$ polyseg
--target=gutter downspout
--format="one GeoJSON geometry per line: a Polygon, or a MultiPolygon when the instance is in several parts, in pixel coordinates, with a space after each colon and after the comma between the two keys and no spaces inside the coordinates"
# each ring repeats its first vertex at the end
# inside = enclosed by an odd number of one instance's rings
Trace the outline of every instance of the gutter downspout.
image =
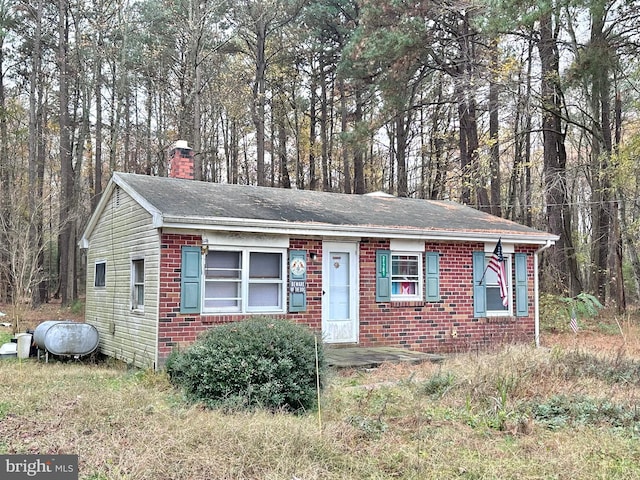
{"type": "Polygon", "coordinates": [[[550,247],[554,244],[551,240],[547,240],[545,245],[544,245],[534,252],[534,327],[535,343],[536,347],[540,347],[540,335],[539,312],[539,279],[538,256],[539,254],[550,247]]]}

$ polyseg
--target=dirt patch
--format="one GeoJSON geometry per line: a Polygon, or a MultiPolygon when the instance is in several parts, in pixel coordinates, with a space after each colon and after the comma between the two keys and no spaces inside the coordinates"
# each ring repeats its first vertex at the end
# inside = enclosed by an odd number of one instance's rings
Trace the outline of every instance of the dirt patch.
{"type": "Polygon", "coordinates": [[[576,334],[570,333],[542,333],[541,338],[541,346],[550,348],[559,347],[564,349],[595,352],[605,355],[616,356],[623,354],[635,358],[640,358],[640,343],[637,334],[612,334],[590,331],[581,331],[576,334]]]}
{"type": "MultiPolygon", "coordinates": [[[[68,320],[84,322],[84,309],[76,307],[72,308],[68,307],[63,307],[59,301],[51,301],[36,308],[32,308],[24,306],[20,308],[20,312],[17,314],[15,308],[10,304],[0,303],[0,311],[6,315],[0,318],[0,322],[5,323],[12,323],[17,315],[21,316],[19,330],[24,331],[28,329],[33,329],[43,321],[52,320],[68,320]]],[[[10,327],[1,327],[5,330],[10,327]]]]}

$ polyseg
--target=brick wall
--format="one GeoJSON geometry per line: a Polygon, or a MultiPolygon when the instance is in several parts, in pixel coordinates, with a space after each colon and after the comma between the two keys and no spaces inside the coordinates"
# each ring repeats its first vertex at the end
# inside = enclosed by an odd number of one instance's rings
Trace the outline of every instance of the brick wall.
{"type": "MultiPolygon", "coordinates": [[[[529,294],[529,317],[473,318],[472,291],[472,252],[484,250],[483,243],[426,243],[425,251],[440,252],[440,301],[432,303],[422,302],[375,302],[375,250],[389,248],[389,240],[365,239],[360,242],[360,346],[396,346],[429,352],[452,352],[473,350],[507,342],[534,340],[533,283],[533,256],[535,246],[516,248],[516,252],[527,253],[527,270],[529,294]]],[[[214,325],[240,320],[246,316],[234,314],[210,315],[180,315],[180,287],[181,247],[185,245],[201,245],[201,236],[189,235],[162,234],[159,336],[159,357],[161,366],[168,355],[176,346],[185,346],[194,341],[198,334],[214,325]]],[[[307,310],[300,313],[287,313],[285,317],[308,325],[317,332],[321,330],[322,281],[322,241],[317,239],[290,239],[290,249],[307,249],[307,310]]]]}
{"type": "Polygon", "coordinates": [[[183,145],[179,145],[171,150],[169,154],[169,176],[173,178],[177,178],[193,180],[195,177],[193,150],[187,147],[186,142],[180,142],[185,144],[183,145]]]}
{"type": "Polygon", "coordinates": [[[360,245],[360,280],[361,290],[360,313],[360,344],[375,346],[397,346],[429,352],[446,352],[467,351],[507,342],[520,341],[534,341],[533,282],[533,257],[534,247],[516,249],[516,253],[527,253],[527,274],[529,294],[529,317],[505,317],[473,318],[472,252],[484,250],[484,243],[426,243],[425,251],[440,253],[440,302],[375,302],[375,250],[390,248],[387,240],[363,240],[360,245]]]}

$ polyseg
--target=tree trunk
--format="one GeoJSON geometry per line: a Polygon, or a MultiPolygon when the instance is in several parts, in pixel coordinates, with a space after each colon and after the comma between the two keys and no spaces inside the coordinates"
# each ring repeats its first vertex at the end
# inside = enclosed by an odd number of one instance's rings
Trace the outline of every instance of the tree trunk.
{"type": "Polygon", "coordinates": [[[194,75],[193,96],[193,116],[192,120],[193,140],[194,166],[194,178],[199,181],[203,179],[203,166],[202,143],[202,136],[201,125],[202,121],[201,108],[201,101],[202,75],[198,57],[198,51],[192,54],[195,57],[193,63],[194,75]]]}
{"type": "Polygon", "coordinates": [[[91,200],[91,206],[94,211],[99,202],[102,194],[102,103],[102,54],[102,38],[100,32],[97,44],[98,45],[94,76],[95,85],[94,90],[96,105],[95,144],[94,179],[94,191],[91,200]]]}
{"type": "Polygon", "coordinates": [[[68,0],[58,0],[59,13],[58,24],[58,43],[59,95],[59,127],[60,131],[59,144],[59,153],[61,165],[60,231],[59,238],[59,291],[63,306],[68,306],[74,301],[73,290],[74,281],[75,247],[73,243],[73,222],[71,216],[72,204],[74,196],[74,184],[73,161],[71,147],[71,125],[69,113],[69,78],[67,53],[68,47],[68,25],[67,21],[68,7],[68,0]]]}
{"type": "Polygon", "coordinates": [[[351,194],[353,190],[352,184],[351,167],[349,156],[349,152],[348,143],[345,141],[344,136],[348,129],[348,111],[346,94],[345,83],[343,78],[338,79],[338,85],[340,97],[340,114],[342,142],[342,161],[344,173],[344,193],[351,194]]]}
{"type": "Polygon", "coordinates": [[[278,136],[278,154],[280,166],[280,187],[290,189],[291,187],[291,180],[289,174],[287,152],[286,145],[287,141],[285,100],[281,94],[278,106],[278,116],[277,120],[278,136]]]}
{"type": "Polygon", "coordinates": [[[408,197],[408,180],[406,162],[406,155],[408,140],[408,131],[409,125],[405,121],[408,114],[398,113],[395,122],[396,126],[395,130],[396,144],[397,179],[397,195],[400,197],[408,197]]]}
{"type": "Polygon", "coordinates": [[[256,56],[255,65],[255,75],[253,93],[253,105],[252,112],[253,122],[256,129],[256,173],[257,183],[260,187],[265,185],[265,108],[266,82],[266,69],[267,65],[266,56],[266,25],[263,19],[261,18],[256,21],[256,39],[255,52],[256,56]]]}
{"type": "Polygon", "coordinates": [[[501,205],[500,151],[499,136],[499,84],[495,77],[499,68],[498,47],[497,39],[493,39],[491,43],[490,77],[488,106],[489,110],[490,161],[490,171],[491,175],[490,184],[490,211],[493,215],[502,216],[501,205]]]}
{"type": "MultiPolygon", "coordinates": [[[[32,51],[32,62],[29,83],[30,87],[29,96],[29,145],[28,176],[30,188],[29,193],[29,207],[31,211],[31,220],[29,235],[29,240],[32,246],[31,252],[37,252],[37,267],[41,272],[44,265],[44,256],[42,251],[43,241],[43,222],[41,205],[43,192],[43,186],[44,164],[40,165],[40,160],[45,160],[39,149],[41,145],[41,106],[39,102],[42,90],[41,83],[42,41],[42,15],[43,5],[41,0],[38,0],[35,7],[35,27],[32,51]]],[[[37,306],[46,300],[46,285],[43,278],[37,286],[27,285],[28,288],[34,287],[31,293],[32,305],[37,306]]]]}
{"type": "Polygon", "coordinates": [[[229,169],[229,183],[236,184],[238,183],[239,175],[239,144],[237,120],[230,118],[230,128],[229,141],[230,145],[229,160],[230,164],[229,169]]]}
{"type": "Polygon", "coordinates": [[[540,20],[540,36],[538,47],[541,64],[541,87],[543,115],[542,122],[544,149],[544,177],[547,208],[547,219],[550,232],[560,237],[547,256],[547,273],[551,272],[550,280],[558,293],[573,296],[577,295],[582,289],[578,275],[577,263],[572,238],[571,219],[566,178],[566,154],[562,129],[562,93],[559,81],[559,54],[554,35],[552,11],[543,14],[540,20]]]}
{"type": "Polygon", "coordinates": [[[366,193],[364,166],[365,147],[365,143],[360,132],[364,119],[364,102],[362,88],[360,83],[356,81],[355,90],[355,96],[356,104],[355,108],[354,129],[356,132],[355,141],[353,146],[354,156],[354,188],[353,193],[358,194],[362,194],[366,193]]]}
{"type": "MultiPolygon", "coordinates": [[[[11,183],[11,177],[9,161],[9,143],[6,111],[7,102],[5,86],[5,76],[0,73],[0,106],[2,114],[0,114],[0,218],[8,218],[11,210],[11,205],[9,192],[12,190],[11,183]]],[[[7,267],[10,263],[9,256],[0,248],[0,301],[4,303],[8,301],[9,287],[9,273],[7,267]]],[[[5,51],[4,47],[5,35],[0,31],[0,72],[5,72],[5,51]]],[[[6,237],[4,229],[0,229],[0,243],[7,244],[9,240],[6,237]]]]}
{"type": "MultiPolygon", "coordinates": [[[[321,151],[322,165],[327,165],[326,169],[329,173],[331,161],[329,147],[328,122],[329,124],[327,89],[327,81],[325,73],[325,67],[321,60],[319,67],[319,78],[321,90],[320,103],[320,131],[321,151]]],[[[326,183],[324,183],[326,191],[326,183]]]]}
{"type": "MultiPolygon", "coordinates": [[[[619,192],[616,200],[612,205],[613,210],[612,215],[613,226],[612,245],[611,251],[613,252],[611,270],[615,273],[615,277],[612,287],[612,297],[616,299],[617,310],[620,314],[626,311],[627,304],[625,288],[623,264],[624,258],[623,250],[624,240],[622,235],[621,222],[621,216],[624,212],[621,205],[624,199],[623,195],[619,192]]],[[[622,104],[619,92],[616,87],[615,108],[615,142],[613,147],[617,157],[621,140],[622,108],[622,104]]]]}
{"type": "Polygon", "coordinates": [[[597,7],[593,13],[590,47],[598,61],[592,72],[592,83],[591,87],[592,97],[592,117],[594,121],[593,130],[595,134],[593,139],[592,158],[592,249],[592,261],[593,269],[590,288],[597,296],[602,304],[606,303],[607,297],[607,286],[611,277],[609,270],[609,255],[612,244],[610,238],[614,213],[612,207],[614,200],[612,193],[611,174],[612,137],[611,128],[611,111],[610,94],[611,86],[609,78],[609,60],[611,53],[608,47],[604,31],[604,12],[597,7]]]}
{"type": "Polygon", "coordinates": [[[312,72],[312,77],[310,83],[310,102],[309,135],[309,188],[312,190],[317,190],[318,186],[318,181],[316,167],[316,145],[317,137],[316,132],[317,116],[316,112],[317,104],[317,100],[315,76],[312,72]]]}
{"type": "Polygon", "coordinates": [[[442,80],[438,79],[436,85],[436,105],[431,116],[430,135],[430,140],[431,152],[429,165],[430,165],[428,177],[434,177],[429,188],[429,199],[434,200],[441,199],[445,189],[446,177],[446,172],[442,165],[445,154],[443,150],[443,139],[440,131],[441,111],[440,107],[443,97],[442,80]]]}

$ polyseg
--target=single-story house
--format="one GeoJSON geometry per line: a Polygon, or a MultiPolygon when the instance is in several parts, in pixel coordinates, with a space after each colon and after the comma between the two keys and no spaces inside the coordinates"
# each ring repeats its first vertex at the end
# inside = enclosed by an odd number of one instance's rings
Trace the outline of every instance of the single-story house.
{"type": "Polygon", "coordinates": [[[170,177],[114,173],[80,240],[87,258],[86,321],[99,329],[101,352],[141,367],[161,369],[172,350],[190,344],[202,331],[216,325],[258,315],[286,318],[303,323],[320,333],[325,344],[372,346],[396,346],[428,352],[464,351],[512,341],[538,342],[538,254],[557,240],[556,236],[449,201],[432,201],[379,194],[355,195],[202,182],[193,179],[193,157],[185,142],[177,142],[170,155],[170,177]],[[496,270],[487,267],[499,241],[502,247],[504,281],[500,286],[496,270]]]}

